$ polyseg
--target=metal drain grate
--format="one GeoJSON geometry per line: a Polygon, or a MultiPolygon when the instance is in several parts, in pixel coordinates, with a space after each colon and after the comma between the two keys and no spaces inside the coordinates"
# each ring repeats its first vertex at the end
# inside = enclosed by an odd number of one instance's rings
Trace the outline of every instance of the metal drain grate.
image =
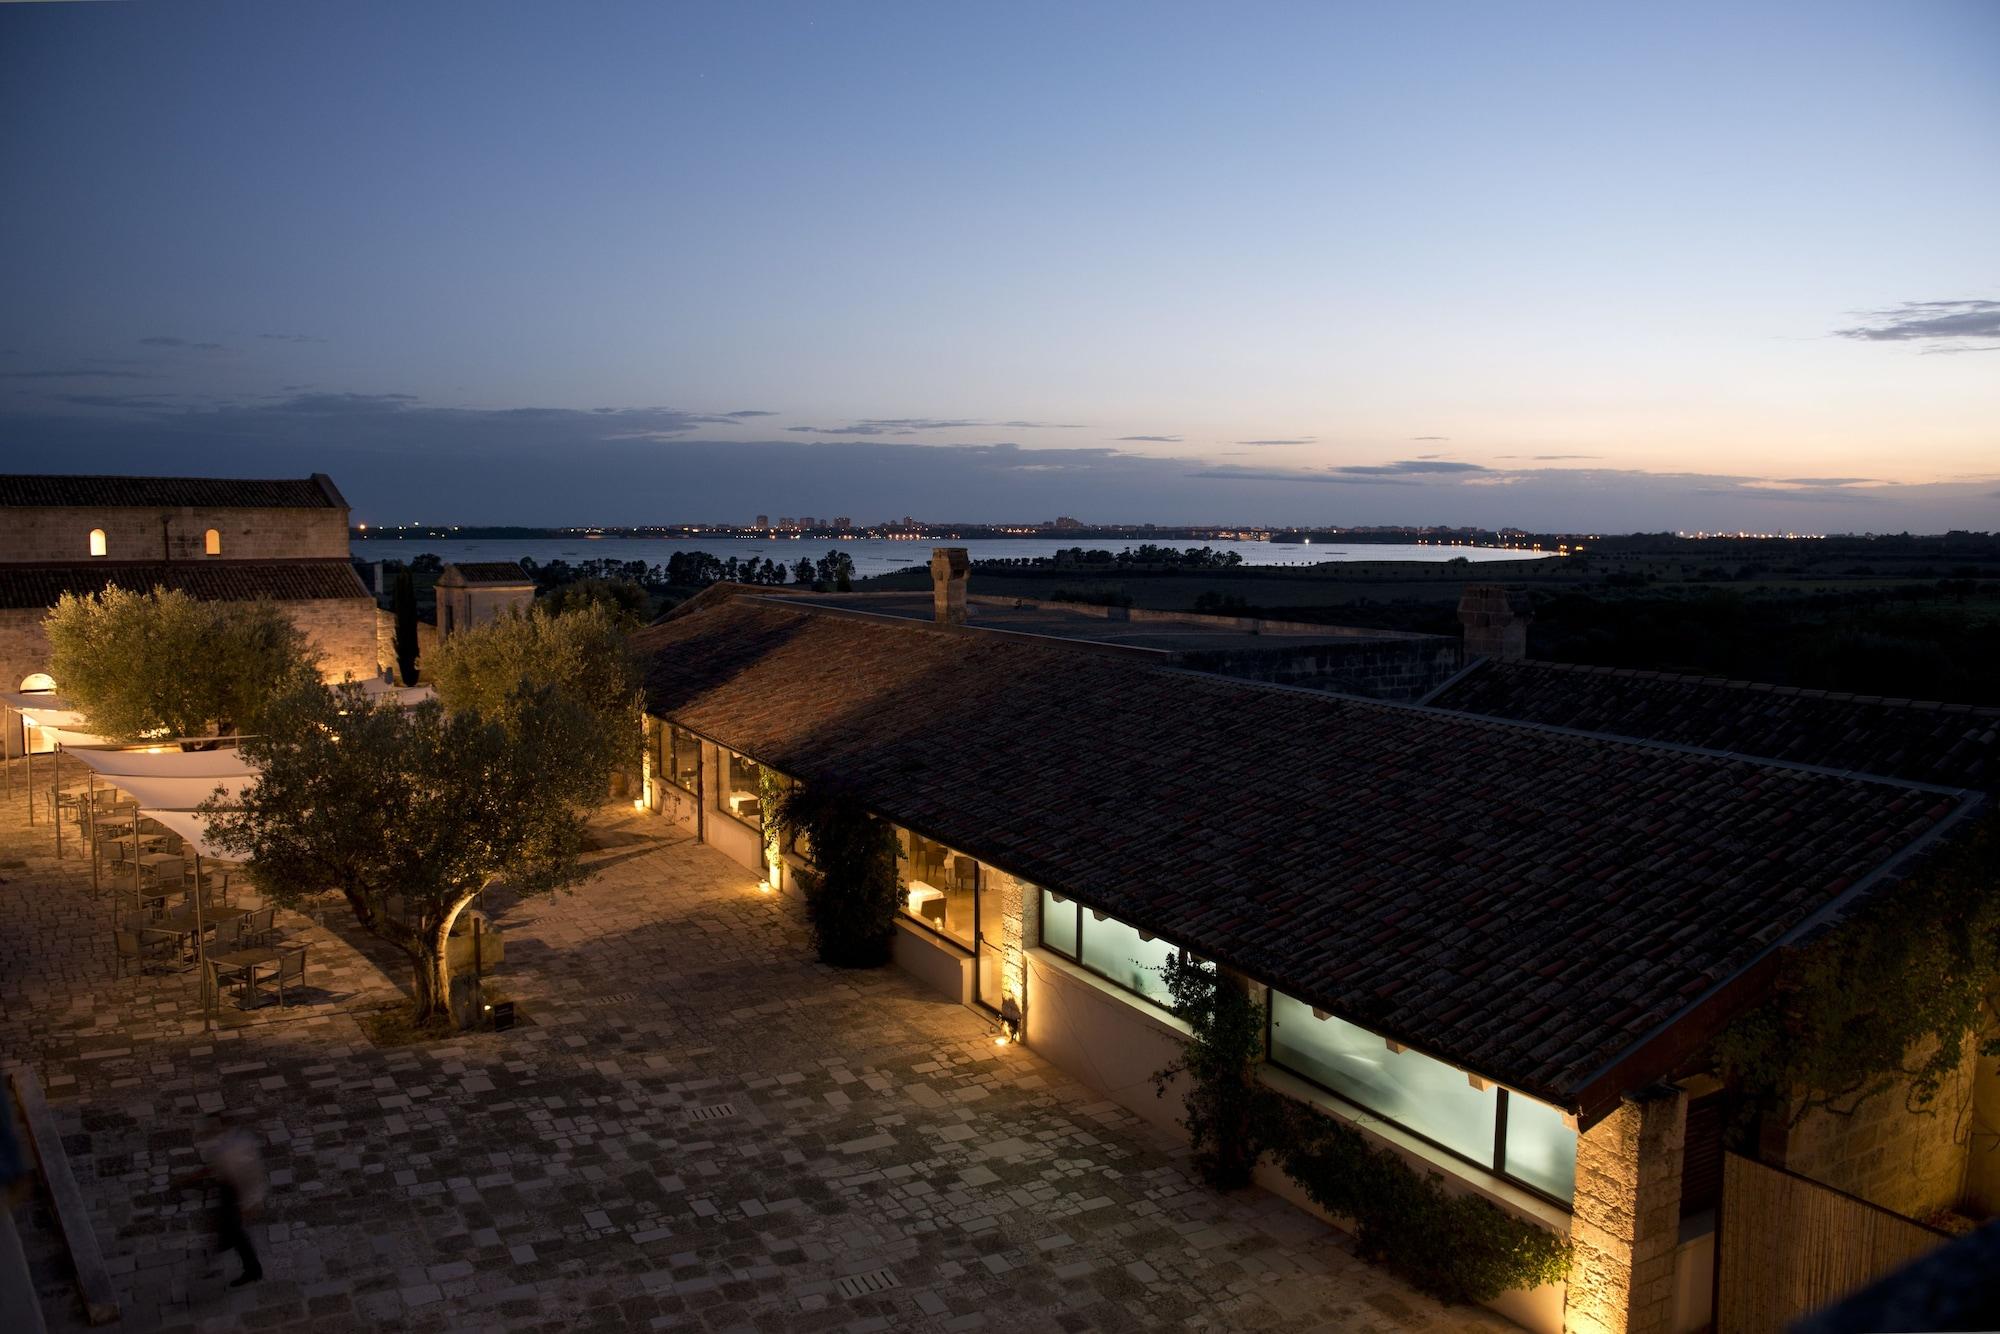
{"type": "Polygon", "coordinates": [[[686,1113],[689,1122],[709,1122],[736,1116],[736,1110],[730,1102],[710,1105],[691,1108],[686,1113]]]}
{"type": "Polygon", "coordinates": [[[588,1003],[600,1005],[612,1005],[629,1003],[637,999],[638,993],[634,992],[620,992],[588,998],[588,1003]]]}
{"type": "Polygon", "coordinates": [[[850,1276],[837,1280],[836,1289],[843,1298],[852,1299],[900,1287],[900,1283],[891,1270],[884,1268],[869,1272],[850,1276]]]}

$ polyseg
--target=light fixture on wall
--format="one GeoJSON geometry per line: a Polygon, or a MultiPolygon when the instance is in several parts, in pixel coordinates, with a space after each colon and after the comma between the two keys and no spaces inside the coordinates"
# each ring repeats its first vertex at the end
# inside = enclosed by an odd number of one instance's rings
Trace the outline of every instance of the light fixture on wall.
{"type": "Polygon", "coordinates": [[[994,1040],[996,1046],[1004,1047],[1020,1041],[1021,1017],[1021,1009],[1013,996],[1005,996],[1002,1001],[998,1018],[996,1035],[994,1040]]]}

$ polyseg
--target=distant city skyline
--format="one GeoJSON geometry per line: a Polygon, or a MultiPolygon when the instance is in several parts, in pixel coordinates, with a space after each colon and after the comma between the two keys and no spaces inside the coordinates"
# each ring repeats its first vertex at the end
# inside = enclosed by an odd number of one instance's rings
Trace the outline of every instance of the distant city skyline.
{"type": "Polygon", "coordinates": [[[0,5],[0,173],[14,186],[0,234],[0,467],[11,470],[290,475],[326,470],[371,523],[644,524],[787,514],[936,514],[971,523],[1071,514],[1088,523],[1513,526],[1537,530],[1935,531],[2000,524],[2000,8],[1974,0],[1897,5],[1473,6],[720,7],[315,3],[279,6],[0,5]]]}

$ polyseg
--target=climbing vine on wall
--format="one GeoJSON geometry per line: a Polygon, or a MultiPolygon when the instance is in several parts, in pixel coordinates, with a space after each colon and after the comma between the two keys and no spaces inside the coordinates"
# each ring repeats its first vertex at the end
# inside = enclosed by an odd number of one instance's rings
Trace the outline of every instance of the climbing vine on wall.
{"type": "Polygon", "coordinates": [[[1247,1186],[1257,1164],[1268,1154],[1322,1209],[1353,1221],[1359,1250],[1433,1295],[1452,1301],[1484,1301],[1511,1289],[1561,1281],[1569,1272],[1571,1249],[1563,1238],[1475,1196],[1447,1191],[1436,1173],[1420,1172],[1394,1151],[1374,1144],[1358,1130],[1262,1085],[1255,1070],[1263,1055],[1264,1008],[1238,980],[1204,963],[1177,960],[1162,967],[1173,1011],[1192,1030],[1179,1060],[1154,1075],[1156,1091],[1164,1096],[1176,1076],[1186,1078],[1184,1125],[1204,1180],[1219,1190],[1247,1186]]]}
{"type": "Polygon", "coordinates": [[[1993,994],[2000,981],[2000,815],[1988,813],[1980,824],[1819,939],[1786,957],[1769,997],[1728,1026],[1713,1048],[1719,1075],[1742,1092],[1750,1111],[1787,1114],[1795,1122],[1816,1108],[1848,1115],[1869,1099],[1900,1089],[1911,1111],[1929,1110],[1945,1081],[1962,1065],[1969,1041],[1995,1052],[1993,994]]]}
{"type": "Polygon", "coordinates": [[[813,865],[794,868],[821,961],[844,967],[877,967],[889,962],[901,893],[897,880],[897,845],[893,826],[873,815],[858,799],[836,787],[800,784],[784,789],[773,798],[767,828],[779,830],[786,839],[803,832],[812,850],[813,865]]]}

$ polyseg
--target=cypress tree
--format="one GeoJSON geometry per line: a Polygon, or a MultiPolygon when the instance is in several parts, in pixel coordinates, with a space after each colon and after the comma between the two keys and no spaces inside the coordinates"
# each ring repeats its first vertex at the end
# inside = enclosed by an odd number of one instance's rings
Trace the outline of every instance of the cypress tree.
{"type": "Polygon", "coordinates": [[[395,622],[395,649],[401,682],[406,685],[417,684],[419,650],[416,594],[412,574],[404,571],[397,574],[393,584],[392,603],[395,622]]]}

